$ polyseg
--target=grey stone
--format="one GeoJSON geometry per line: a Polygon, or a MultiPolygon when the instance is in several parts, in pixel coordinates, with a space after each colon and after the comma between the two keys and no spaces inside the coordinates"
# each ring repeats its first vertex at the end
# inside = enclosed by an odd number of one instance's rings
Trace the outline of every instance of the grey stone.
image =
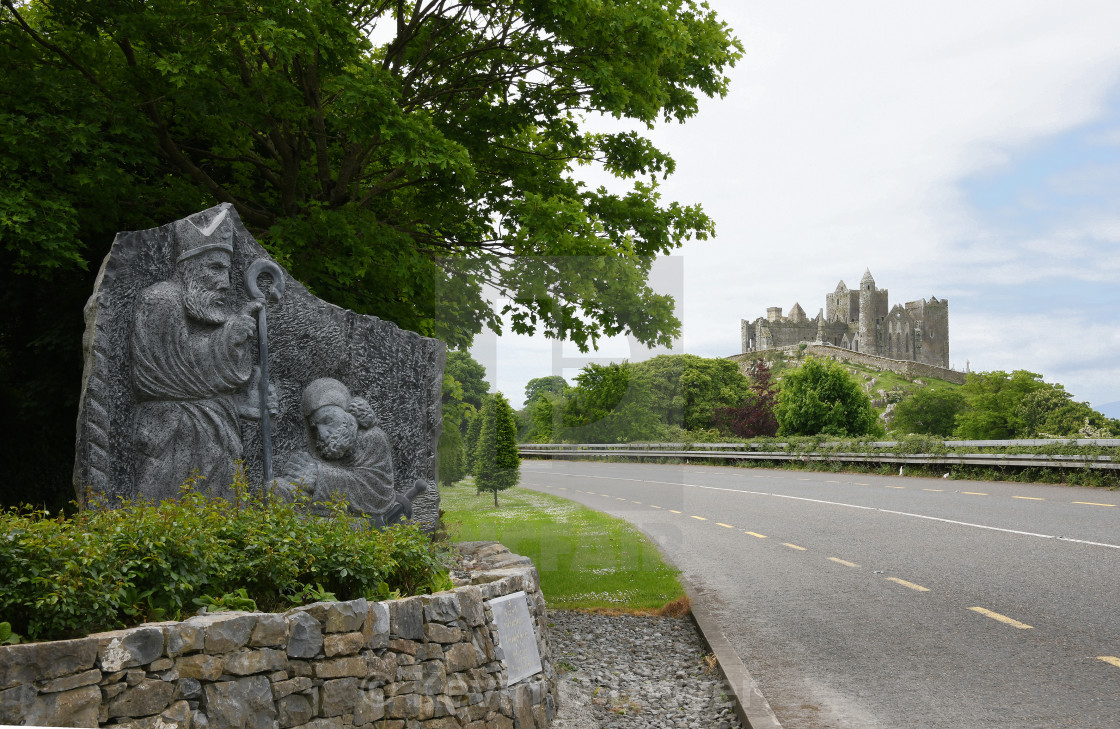
{"type": "Polygon", "coordinates": [[[320,696],[319,715],[325,717],[340,716],[345,713],[352,712],[358,697],[359,685],[357,678],[340,678],[325,681],[320,688],[320,696]]]}
{"type": "Polygon", "coordinates": [[[92,668],[98,653],[98,642],[96,637],[72,640],[22,644],[0,648],[0,689],[52,679],[92,668]]]}
{"type": "Polygon", "coordinates": [[[97,686],[86,686],[68,691],[39,695],[26,713],[13,723],[42,726],[71,727],[94,727],[98,725],[101,691],[97,686]]]}
{"type": "Polygon", "coordinates": [[[190,729],[192,722],[192,711],[187,701],[178,701],[170,706],[159,715],[140,718],[121,718],[117,723],[109,726],[132,729],[190,729]]]}
{"type": "Polygon", "coordinates": [[[287,657],[284,651],[267,648],[238,652],[226,657],[224,669],[227,674],[240,676],[273,671],[287,667],[288,663],[287,657]]]}
{"type": "Polygon", "coordinates": [[[229,653],[247,645],[257,622],[257,616],[253,614],[235,613],[215,613],[191,619],[203,627],[205,634],[205,650],[212,654],[229,653]]]}
{"type": "Polygon", "coordinates": [[[7,725],[19,725],[24,717],[31,709],[38,693],[32,684],[23,684],[0,691],[0,724],[7,725]]]}
{"type": "Polygon", "coordinates": [[[145,672],[140,669],[130,669],[125,672],[125,681],[128,686],[137,686],[146,676],[145,672]]]}
{"type": "Polygon", "coordinates": [[[331,659],[327,659],[313,664],[316,678],[365,677],[369,669],[365,658],[361,656],[348,656],[331,659]]]}
{"type": "Polygon", "coordinates": [[[485,624],[485,616],[483,608],[483,599],[480,591],[476,586],[460,588],[457,590],[462,616],[468,627],[476,627],[485,624]]]}
{"type": "Polygon", "coordinates": [[[385,715],[385,698],[384,691],[377,689],[365,691],[360,691],[354,709],[354,725],[359,726],[381,720],[385,715]]]}
{"type": "Polygon", "coordinates": [[[477,667],[480,663],[477,649],[472,645],[468,643],[456,643],[448,648],[445,654],[447,665],[447,670],[451,673],[455,673],[477,667]]]}
{"type": "Polygon", "coordinates": [[[270,683],[265,676],[250,676],[231,681],[226,681],[205,685],[202,704],[212,729],[272,729],[277,718],[270,683]]]}
{"type": "Polygon", "coordinates": [[[175,668],[180,678],[187,678],[208,681],[215,681],[223,674],[223,659],[219,656],[212,656],[205,654],[196,654],[177,658],[175,668]]]}
{"type": "Polygon", "coordinates": [[[189,620],[166,628],[166,653],[168,657],[174,658],[184,654],[203,650],[205,646],[205,633],[201,624],[189,620]]]}
{"type": "Polygon", "coordinates": [[[389,602],[390,618],[390,636],[414,641],[423,639],[423,604],[420,597],[412,597],[389,602]]]}
{"type": "Polygon", "coordinates": [[[283,729],[306,723],[312,719],[315,714],[310,700],[305,696],[296,694],[283,697],[277,702],[279,726],[283,729]]]}
{"type": "Polygon", "coordinates": [[[257,623],[251,635],[249,644],[254,647],[274,647],[283,646],[287,638],[287,623],[283,615],[273,614],[263,614],[258,617],[257,623]]]}
{"type": "Polygon", "coordinates": [[[306,612],[294,611],[286,615],[289,636],[288,640],[287,655],[293,658],[313,658],[321,652],[323,645],[323,637],[320,622],[306,612]]]}
{"type": "Polygon", "coordinates": [[[527,602],[525,592],[517,592],[488,601],[487,606],[492,612],[498,637],[498,646],[501,650],[502,661],[507,670],[508,684],[513,684],[542,671],[541,657],[527,602]]]}
{"type": "Polygon", "coordinates": [[[148,665],[147,670],[151,672],[158,672],[165,671],[173,667],[174,661],[168,658],[160,658],[153,661],[148,665]]]}
{"type": "Polygon", "coordinates": [[[352,633],[336,633],[325,636],[323,649],[326,657],[331,657],[357,654],[359,650],[366,645],[366,639],[362,632],[354,632],[352,633]]]}
{"type": "Polygon", "coordinates": [[[100,670],[95,668],[83,672],[54,679],[43,684],[39,688],[40,693],[51,693],[70,690],[84,686],[97,684],[101,679],[102,675],[100,670]]]}
{"type": "MultiPolygon", "coordinates": [[[[344,726],[341,716],[314,719],[308,723],[292,728],[295,729],[340,729],[344,726]]],[[[406,729],[403,725],[395,727],[386,726],[384,729],[406,729]]],[[[381,726],[376,729],[382,729],[381,726]]]]}
{"type": "MultiPolygon", "coordinates": [[[[177,497],[179,485],[198,469],[200,490],[229,497],[235,459],[243,459],[250,483],[262,484],[262,441],[259,397],[252,378],[257,361],[257,318],[240,313],[255,296],[246,278],[250,262],[276,263],[246,231],[233,207],[226,203],[160,228],[119,234],[103,264],[86,310],[86,358],[79,414],[74,485],[81,497],[89,486],[111,504],[116,496],[177,497]]],[[[359,488],[341,488],[351,499],[351,509],[383,523],[408,515],[432,529],[438,517],[435,453],[442,422],[440,401],[445,345],[371,316],[361,315],[321,302],[277,265],[275,289],[283,295],[267,303],[270,391],[275,393],[275,413],[270,419],[272,449],[279,477],[301,476],[316,501],[344,481],[350,463],[329,456],[316,434],[307,431],[304,394],[313,380],[331,379],[345,386],[348,396],[339,407],[361,423],[360,433],[349,450],[375,456],[391,467],[375,479],[352,468],[349,477],[359,488]]],[[[323,403],[322,393],[312,387],[309,401],[323,403]]]]}
{"type": "Polygon", "coordinates": [[[375,649],[387,647],[388,642],[390,625],[389,608],[385,602],[369,603],[366,622],[363,627],[363,633],[367,638],[367,647],[375,649]]]}
{"type": "Polygon", "coordinates": [[[102,690],[103,698],[107,701],[119,695],[128,688],[128,684],[121,682],[117,683],[102,686],[102,690]]]}
{"type": "Polygon", "coordinates": [[[110,717],[139,717],[159,713],[169,706],[176,694],[176,685],[172,683],[150,679],[146,679],[127,689],[109,702],[108,711],[110,717]]]}
{"type": "Polygon", "coordinates": [[[421,597],[424,605],[425,619],[430,622],[450,623],[461,617],[462,613],[458,595],[454,591],[421,597]]]}
{"type": "Polygon", "coordinates": [[[324,629],[324,633],[340,633],[360,631],[366,619],[368,611],[368,603],[363,597],[349,601],[329,603],[324,629]]]}
{"type": "Polygon", "coordinates": [[[307,677],[297,677],[272,683],[272,689],[274,698],[279,699],[294,693],[304,692],[312,687],[312,680],[307,677]]]}
{"type": "Polygon", "coordinates": [[[446,626],[440,623],[426,623],[424,626],[424,634],[427,641],[437,643],[446,644],[459,642],[462,638],[462,632],[460,628],[453,626],[446,626]]]}
{"type": "Polygon", "coordinates": [[[181,678],[176,683],[178,690],[178,696],[184,699],[195,700],[201,697],[202,693],[202,686],[199,680],[191,678],[181,678]]]}
{"type": "Polygon", "coordinates": [[[370,679],[388,682],[395,679],[397,668],[397,664],[391,653],[381,657],[371,655],[366,656],[367,670],[366,676],[370,679]]]}

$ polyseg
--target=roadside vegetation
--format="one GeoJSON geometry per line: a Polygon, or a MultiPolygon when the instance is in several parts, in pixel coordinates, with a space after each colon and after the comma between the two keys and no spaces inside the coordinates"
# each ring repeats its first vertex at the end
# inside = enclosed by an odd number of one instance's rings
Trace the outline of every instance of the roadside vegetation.
{"type": "Polygon", "coordinates": [[[236,609],[275,611],[321,600],[380,599],[432,592],[451,588],[443,556],[444,545],[433,541],[416,525],[396,525],[381,532],[346,514],[345,504],[335,504],[329,517],[310,516],[305,504],[254,497],[243,482],[236,483],[234,501],[203,495],[185,486],[178,501],[121,503],[111,508],[87,508],[70,517],[41,510],[9,508],[0,513],[0,619],[16,636],[37,640],[69,638],[156,620],[181,619],[205,607],[209,610],[236,609]]]}
{"type": "Polygon", "coordinates": [[[676,570],[663,562],[656,548],[644,534],[630,524],[564,499],[522,488],[514,488],[504,493],[500,507],[495,509],[488,495],[479,494],[469,480],[453,487],[440,489],[443,520],[452,541],[497,540],[514,552],[531,558],[540,574],[542,588],[550,609],[615,610],[630,612],[652,612],[664,609],[669,604],[680,605],[685,598],[676,570]]]}

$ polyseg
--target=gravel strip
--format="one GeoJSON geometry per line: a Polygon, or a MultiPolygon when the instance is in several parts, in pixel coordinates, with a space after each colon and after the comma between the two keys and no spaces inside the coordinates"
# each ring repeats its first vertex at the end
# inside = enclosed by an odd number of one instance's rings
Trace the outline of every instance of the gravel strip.
{"type": "Polygon", "coordinates": [[[718,668],[708,666],[704,644],[693,622],[687,618],[608,616],[550,609],[551,641],[554,660],[560,672],[560,709],[551,729],[742,729],[718,668]]]}

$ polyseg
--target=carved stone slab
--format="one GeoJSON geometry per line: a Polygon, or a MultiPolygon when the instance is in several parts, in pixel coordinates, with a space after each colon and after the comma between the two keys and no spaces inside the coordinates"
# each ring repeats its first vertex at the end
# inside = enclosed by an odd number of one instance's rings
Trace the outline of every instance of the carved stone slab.
{"type": "MultiPolygon", "coordinates": [[[[157,229],[118,233],[85,309],[84,372],[77,432],[74,484],[80,503],[89,496],[162,498],[177,495],[187,465],[208,476],[195,488],[228,497],[233,457],[242,459],[250,484],[263,484],[263,459],[259,404],[253,402],[252,371],[259,358],[256,315],[245,307],[252,300],[245,277],[250,264],[262,260],[276,263],[245,229],[233,206],[223,204],[157,229]],[[216,306],[228,319],[210,320],[191,305],[193,293],[208,287],[219,293],[216,306]]],[[[343,309],[318,299],[281,267],[284,291],[279,301],[267,303],[268,366],[275,407],[270,426],[275,475],[319,472],[320,491],[355,474],[375,485],[369,504],[397,501],[396,514],[411,498],[412,516],[432,528],[438,518],[436,448],[442,423],[440,397],[446,352],[443,342],[398,328],[395,324],[343,309]],[[313,409],[327,405],[364,413],[356,440],[367,452],[361,457],[323,458],[313,409]]]]}
{"type": "Polygon", "coordinates": [[[498,635],[498,643],[503,652],[502,662],[507,671],[507,687],[542,671],[542,665],[533,626],[524,590],[487,601],[493,615],[498,635]]]}

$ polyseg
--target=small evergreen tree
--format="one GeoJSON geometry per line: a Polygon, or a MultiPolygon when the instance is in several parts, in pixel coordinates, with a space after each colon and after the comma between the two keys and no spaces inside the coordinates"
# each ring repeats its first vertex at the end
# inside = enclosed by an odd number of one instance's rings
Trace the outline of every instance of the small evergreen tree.
{"type": "Polygon", "coordinates": [[[467,439],[465,445],[465,465],[468,473],[474,474],[476,469],[477,458],[476,460],[477,450],[482,422],[482,416],[481,412],[476,412],[470,416],[470,423],[467,430],[467,439]]]}
{"type": "Polygon", "coordinates": [[[475,476],[478,489],[493,491],[495,509],[498,505],[498,491],[507,489],[518,484],[520,459],[517,448],[517,424],[512,408],[503,395],[499,392],[488,398],[478,419],[481,423],[475,457],[475,476]]]}
{"type": "Polygon", "coordinates": [[[457,426],[453,425],[449,427],[445,427],[441,435],[438,446],[438,474],[440,484],[446,487],[453,485],[464,478],[467,473],[466,453],[462,436],[457,426]]]}

